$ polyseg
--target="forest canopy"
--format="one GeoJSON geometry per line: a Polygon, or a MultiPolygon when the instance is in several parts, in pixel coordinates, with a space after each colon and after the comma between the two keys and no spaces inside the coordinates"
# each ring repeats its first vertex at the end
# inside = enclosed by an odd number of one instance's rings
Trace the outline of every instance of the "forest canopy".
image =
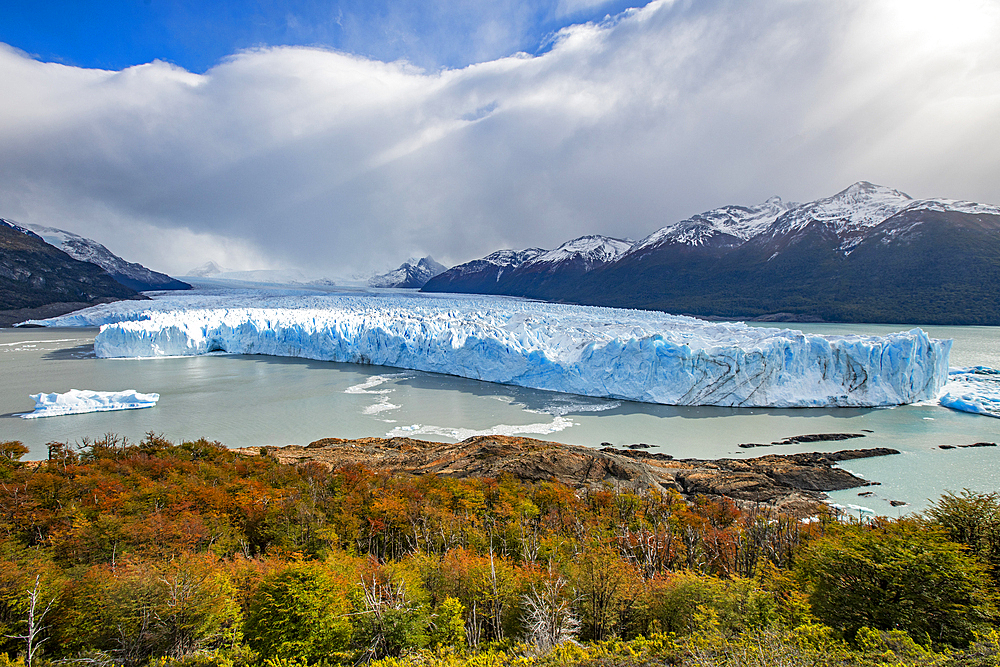
{"type": "Polygon", "coordinates": [[[112,435],[77,445],[52,442],[46,462],[20,462],[25,449],[19,442],[0,443],[0,665],[94,664],[98,665],[435,665],[488,664],[631,665],[830,664],[997,665],[1000,658],[996,592],[1000,583],[1000,496],[995,493],[948,493],[923,514],[857,523],[826,514],[806,523],[763,506],[701,496],[689,504],[671,490],[639,492],[620,488],[574,489],[554,481],[526,483],[511,477],[473,479],[376,473],[357,466],[330,470],[314,463],[287,465],[266,456],[244,456],[206,439],[176,444],[150,433],[137,444],[112,435]]]}

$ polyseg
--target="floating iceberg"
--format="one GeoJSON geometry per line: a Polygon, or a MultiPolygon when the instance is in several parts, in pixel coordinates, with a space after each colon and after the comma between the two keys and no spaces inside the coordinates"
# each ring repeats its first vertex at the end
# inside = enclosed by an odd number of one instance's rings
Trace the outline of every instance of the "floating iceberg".
{"type": "Polygon", "coordinates": [[[65,393],[42,393],[31,395],[36,404],[33,412],[18,415],[25,419],[31,419],[73,414],[145,408],[156,406],[160,394],[142,394],[132,390],[117,392],[107,392],[72,389],[65,393]]]}
{"type": "MultiPolygon", "coordinates": [[[[770,407],[887,406],[936,398],[947,376],[950,341],[932,340],[920,329],[883,336],[825,336],[733,323],[714,323],[662,313],[540,303],[498,298],[371,296],[244,296],[231,294],[177,301],[156,301],[142,309],[114,304],[75,316],[74,324],[104,324],[94,343],[98,357],[144,357],[196,355],[217,352],[285,356],[421,370],[538,389],[663,404],[770,407]]],[[[57,319],[46,324],[68,324],[57,319]]]]}
{"type": "Polygon", "coordinates": [[[941,405],[956,410],[1000,418],[1000,371],[982,366],[950,369],[948,380],[939,398],[941,405]]]}

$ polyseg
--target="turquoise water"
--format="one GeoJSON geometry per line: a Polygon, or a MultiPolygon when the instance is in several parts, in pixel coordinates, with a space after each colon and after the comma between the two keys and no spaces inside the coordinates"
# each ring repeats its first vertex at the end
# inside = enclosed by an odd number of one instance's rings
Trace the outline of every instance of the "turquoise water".
{"type": "MultiPolygon", "coordinates": [[[[228,355],[157,359],[98,359],[93,356],[94,329],[49,329],[0,329],[0,440],[22,440],[31,450],[27,458],[44,458],[48,441],[72,442],[113,432],[136,440],[149,430],[177,440],[207,437],[231,446],[306,444],[319,438],[406,435],[429,440],[454,441],[479,433],[517,434],[583,445],[649,443],[654,450],[680,457],[716,458],[882,446],[901,450],[900,456],[849,462],[848,468],[881,486],[830,494],[838,503],[862,505],[891,516],[918,509],[947,489],[1000,490],[1000,447],[941,450],[938,445],[1000,442],[1000,419],[960,413],[934,405],[903,406],[890,409],[790,409],[782,410],[663,406],[571,396],[414,371],[273,357],[228,355]],[[110,391],[130,389],[161,394],[159,405],[149,409],[23,420],[13,415],[33,409],[32,392],[65,392],[71,388],[110,391]],[[737,448],[738,443],[768,443],[798,434],[866,431],[866,438],[851,441],[749,449],[737,448]],[[909,506],[891,509],[888,500],[904,500],[909,506]],[[875,492],[872,497],[858,497],[864,491],[875,492]]],[[[985,365],[1000,369],[1000,327],[924,327],[934,337],[953,338],[952,366],[985,365]]],[[[781,326],[826,334],[852,333],[879,334],[911,328],[907,326],[806,324],[781,326]]]]}

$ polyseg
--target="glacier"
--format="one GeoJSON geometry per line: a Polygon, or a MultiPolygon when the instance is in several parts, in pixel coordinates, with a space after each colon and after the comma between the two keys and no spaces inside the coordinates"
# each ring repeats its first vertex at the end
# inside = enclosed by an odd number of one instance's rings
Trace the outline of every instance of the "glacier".
{"type": "Polygon", "coordinates": [[[31,419],[74,414],[146,408],[155,406],[160,397],[157,393],[143,394],[133,390],[114,392],[71,389],[64,393],[39,393],[30,396],[36,403],[34,412],[18,415],[24,419],[31,419]]]}
{"type": "Polygon", "coordinates": [[[271,355],[368,364],[448,374],[480,380],[583,395],[673,405],[709,405],[739,407],[865,407],[898,405],[935,398],[947,378],[951,341],[931,339],[920,329],[883,336],[827,336],[727,322],[709,322],[664,313],[543,303],[514,299],[432,295],[298,294],[222,292],[143,302],[116,302],[43,322],[51,326],[102,326],[94,344],[97,357],[146,357],[198,355],[218,352],[271,355]]]}

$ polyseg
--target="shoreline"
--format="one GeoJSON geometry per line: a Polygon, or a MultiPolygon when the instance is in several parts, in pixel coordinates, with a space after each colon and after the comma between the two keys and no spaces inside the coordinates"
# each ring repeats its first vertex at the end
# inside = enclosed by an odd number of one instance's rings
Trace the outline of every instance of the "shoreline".
{"type": "Polygon", "coordinates": [[[740,505],[766,505],[799,518],[811,517],[826,508],[826,492],[877,485],[835,465],[843,461],[900,454],[896,449],[882,448],[766,455],[745,459],[676,459],[669,455],[609,447],[601,449],[514,436],[475,436],[457,443],[432,442],[407,438],[323,438],[305,446],[293,445],[236,448],[232,451],[248,456],[267,456],[285,464],[316,464],[328,469],[357,466],[385,474],[436,475],[459,478],[499,478],[507,474],[523,482],[557,481],[581,491],[611,487],[643,492],[672,490],[689,502],[699,495],[729,499],[740,505]]]}

